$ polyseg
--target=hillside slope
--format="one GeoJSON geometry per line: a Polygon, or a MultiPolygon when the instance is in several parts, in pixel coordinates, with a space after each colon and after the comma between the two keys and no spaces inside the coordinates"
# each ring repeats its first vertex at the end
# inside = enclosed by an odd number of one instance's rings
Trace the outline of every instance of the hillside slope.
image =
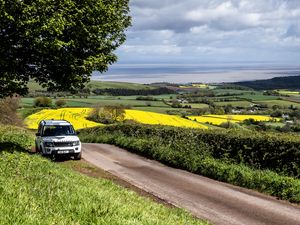
{"type": "Polygon", "coordinates": [[[110,181],[105,179],[96,179],[82,175],[60,164],[55,163],[38,155],[29,154],[24,151],[32,145],[33,135],[26,130],[2,125],[0,129],[0,215],[0,224],[116,224],[205,224],[184,211],[176,208],[170,208],[139,196],[135,193],[116,185],[110,181]]]}
{"type": "Polygon", "coordinates": [[[258,90],[265,90],[284,89],[295,89],[300,90],[300,75],[298,76],[280,77],[276,77],[271,79],[265,80],[248,81],[242,82],[237,82],[233,84],[235,84],[252,88],[258,90]]]}

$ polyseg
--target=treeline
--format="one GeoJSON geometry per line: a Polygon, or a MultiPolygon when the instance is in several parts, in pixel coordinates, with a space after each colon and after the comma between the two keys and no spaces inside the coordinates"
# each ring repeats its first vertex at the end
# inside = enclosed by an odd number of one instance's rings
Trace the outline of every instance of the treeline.
{"type": "Polygon", "coordinates": [[[203,175],[214,179],[257,190],[294,202],[300,202],[299,176],[300,174],[300,160],[299,156],[300,142],[299,137],[285,134],[280,136],[275,134],[256,132],[240,132],[224,130],[204,130],[132,124],[123,124],[85,130],[81,132],[81,140],[86,142],[107,143],[123,147],[131,151],[156,160],[171,166],[187,170],[191,172],[203,175]]]}
{"type": "Polygon", "coordinates": [[[265,90],[284,89],[293,89],[300,90],[300,76],[291,76],[287,77],[276,77],[271,79],[265,80],[261,80],[251,81],[239,82],[233,84],[235,84],[248,87],[257,90],[265,90]]]}
{"type": "Polygon", "coordinates": [[[238,83],[232,84],[228,84],[224,83],[224,84],[217,86],[216,89],[232,89],[237,90],[248,91],[252,91],[253,89],[249,87],[241,85],[238,83]]]}
{"type": "Polygon", "coordinates": [[[121,96],[125,96],[144,95],[142,96],[149,95],[153,95],[172,94],[176,94],[176,92],[167,88],[163,87],[159,88],[153,89],[139,89],[135,90],[131,89],[115,89],[111,88],[101,89],[97,89],[93,90],[93,93],[97,95],[102,95],[121,96]]]}

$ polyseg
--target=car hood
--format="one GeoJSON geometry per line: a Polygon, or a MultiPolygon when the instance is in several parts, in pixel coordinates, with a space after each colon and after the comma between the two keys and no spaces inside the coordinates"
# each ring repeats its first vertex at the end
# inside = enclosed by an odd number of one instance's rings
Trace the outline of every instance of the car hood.
{"type": "Polygon", "coordinates": [[[46,141],[51,142],[66,142],[79,141],[79,138],[76,136],[48,136],[50,137],[45,137],[41,138],[44,140],[42,141],[48,142],[46,141]]]}

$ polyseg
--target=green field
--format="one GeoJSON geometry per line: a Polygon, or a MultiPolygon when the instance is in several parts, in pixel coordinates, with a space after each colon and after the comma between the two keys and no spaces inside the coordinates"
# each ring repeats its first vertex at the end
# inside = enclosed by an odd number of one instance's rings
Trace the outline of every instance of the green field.
{"type": "MultiPolygon", "coordinates": [[[[118,89],[130,89],[134,90],[143,89],[152,89],[156,88],[149,85],[147,85],[134,83],[120,82],[102,81],[91,80],[87,85],[85,86],[91,89],[103,89],[107,88],[118,89]]],[[[33,81],[30,81],[28,84],[29,91],[32,92],[39,90],[46,90],[43,88],[37,83],[33,81]]]]}
{"type": "Polygon", "coordinates": [[[107,88],[118,89],[131,89],[135,90],[140,89],[153,89],[156,88],[149,85],[140,84],[136,83],[120,82],[105,81],[101,81],[91,80],[86,86],[91,89],[103,89],[107,88]]]}
{"type": "Polygon", "coordinates": [[[261,104],[265,104],[269,107],[271,107],[275,105],[279,105],[279,106],[288,108],[289,107],[292,105],[295,107],[296,107],[300,108],[300,103],[297,103],[284,100],[271,100],[269,101],[257,101],[254,103],[261,104]]]}
{"type": "Polygon", "coordinates": [[[209,106],[206,104],[202,104],[198,103],[200,104],[196,103],[190,103],[186,104],[189,105],[194,109],[208,108],[209,106]]]}
{"type": "Polygon", "coordinates": [[[251,106],[252,103],[247,101],[231,101],[229,102],[215,102],[215,105],[220,106],[232,105],[234,107],[242,107],[246,108],[251,106]]]}
{"type": "Polygon", "coordinates": [[[248,94],[244,94],[246,95],[237,96],[244,99],[249,99],[253,101],[257,101],[272,100],[278,100],[279,97],[277,96],[271,96],[260,94],[254,94],[256,95],[248,94]]]}
{"type": "Polygon", "coordinates": [[[230,89],[215,89],[213,90],[214,92],[217,96],[219,95],[230,94],[234,94],[234,95],[238,94],[242,95],[245,94],[249,94],[253,92],[253,93],[257,93],[259,92],[251,91],[242,90],[230,89]]]}
{"type": "MultiPolygon", "coordinates": [[[[136,98],[140,97],[144,97],[140,95],[124,96],[113,96],[101,95],[97,95],[99,96],[92,95],[87,98],[96,99],[115,99],[115,100],[119,99],[132,100],[136,100],[136,98]]],[[[164,94],[162,95],[147,95],[147,97],[152,97],[158,100],[164,100],[162,99],[169,100],[170,100],[170,97],[174,99],[176,99],[177,94],[164,94]]]]}
{"type": "Polygon", "coordinates": [[[136,193],[124,189],[105,179],[96,179],[90,178],[72,171],[64,166],[51,162],[39,156],[29,155],[25,153],[1,153],[0,156],[0,188],[1,192],[0,207],[1,212],[0,217],[1,223],[6,224],[116,224],[205,224],[181,210],[173,208],[168,208],[143,197],[139,197],[136,193]]]}
{"type": "MultiPolygon", "coordinates": [[[[149,106],[160,107],[166,107],[167,105],[161,101],[153,101],[135,100],[135,98],[131,99],[126,97],[120,97],[102,96],[99,99],[97,95],[97,97],[79,98],[65,98],[67,107],[91,107],[97,105],[122,105],[136,107],[145,107],[151,105],[149,106]]],[[[24,107],[31,107],[33,106],[34,98],[22,98],[21,101],[21,105],[24,107]]],[[[53,104],[55,100],[56,99],[53,99],[53,104]]]]}

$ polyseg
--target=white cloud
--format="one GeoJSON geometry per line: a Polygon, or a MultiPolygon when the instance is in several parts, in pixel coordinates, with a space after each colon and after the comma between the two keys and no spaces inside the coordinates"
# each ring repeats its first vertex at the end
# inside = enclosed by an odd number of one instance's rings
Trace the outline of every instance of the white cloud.
{"type": "Polygon", "coordinates": [[[131,9],[133,20],[133,27],[129,30],[126,45],[117,51],[122,55],[127,55],[138,60],[140,55],[157,56],[151,58],[159,60],[159,56],[169,55],[168,59],[175,57],[174,60],[206,58],[206,56],[211,57],[215,54],[219,56],[223,55],[232,60],[255,60],[257,55],[263,55],[266,60],[272,60],[274,53],[284,55],[284,60],[289,60],[288,54],[292,52],[291,59],[295,58],[295,50],[300,48],[300,0],[229,0],[225,1],[221,0],[150,0],[131,0],[131,9]]]}
{"type": "Polygon", "coordinates": [[[181,53],[182,49],[179,47],[175,45],[163,44],[165,45],[125,45],[121,47],[121,51],[122,50],[127,53],[137,53],[143,55],[147,55],[152,54],[153,56],[160,55],[178,54],[181,53]]]}

